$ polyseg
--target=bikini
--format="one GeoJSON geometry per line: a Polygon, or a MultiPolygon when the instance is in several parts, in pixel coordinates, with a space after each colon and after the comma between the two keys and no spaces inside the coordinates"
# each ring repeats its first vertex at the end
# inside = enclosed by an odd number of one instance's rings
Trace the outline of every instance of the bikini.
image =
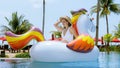
{"type": "Polygon", "coordinates": [[[70,32],[69,30],[71,29],[69,27],[68,30],[67,30],[65,35],[63,34],[64,30],[62,32],[62,38],[68,41],[69,42],[71,42],[73,40],[73,36],[70,32]]]}

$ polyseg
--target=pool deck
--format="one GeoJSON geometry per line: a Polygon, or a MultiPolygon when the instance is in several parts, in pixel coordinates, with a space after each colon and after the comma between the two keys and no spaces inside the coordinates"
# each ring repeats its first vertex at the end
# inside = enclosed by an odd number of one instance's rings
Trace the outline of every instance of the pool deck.
{"type": "MultiPolygon", "coordinates": [[[[9,59],[10,58],[14,58],[16,54],[19,54],[17,52],[11,53],[13,52],[9,52],[8,50],[5,50],[5,55],[7,55],[9,59]]],[[[23,52],[18,52],[20,53],[24,52],[22,51],[23,52]]],[[[2,51],[1,49],[0,52],[2,51]]]]}
{"type": "Polygon", "coordinates": [[[14,56],[18,53],[12,53],[8,51],[4,52],[7,53],[5,54],[9,56],[9,58],[14,58],[14,56]]]}

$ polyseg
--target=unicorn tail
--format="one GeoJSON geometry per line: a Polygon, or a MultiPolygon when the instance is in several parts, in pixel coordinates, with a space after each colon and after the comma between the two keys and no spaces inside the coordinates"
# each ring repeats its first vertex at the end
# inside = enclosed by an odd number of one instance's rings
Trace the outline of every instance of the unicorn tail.
{"type": "Polygon", "coordinates": [[[43,35],[41,31],[39,31],[41,30],[35,27],[32,27],[29,31],[24,34],[20,35],[17,35],[9,31],[8,31],[5,33],[6,37],[6,38],[8,42],[12,49],[13,48],[15,50],[21,49],[25,47],[32,39],[36,39],[38,42],[43,41],[45,40],[43,35]]]}

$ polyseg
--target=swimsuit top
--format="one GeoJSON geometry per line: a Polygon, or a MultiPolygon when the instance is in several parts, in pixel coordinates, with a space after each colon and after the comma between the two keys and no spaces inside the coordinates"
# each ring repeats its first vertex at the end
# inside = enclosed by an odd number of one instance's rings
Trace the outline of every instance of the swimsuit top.
{"type": "Polygon", "coordinates": [[[62,38],[68,41],[69,42],[71,42],[73,39],[73,34],[70,33],[70,28],[68,28],[68,31],[67,29],[65,36],[63,33],[64,29],[62,32],[62,38]]]}

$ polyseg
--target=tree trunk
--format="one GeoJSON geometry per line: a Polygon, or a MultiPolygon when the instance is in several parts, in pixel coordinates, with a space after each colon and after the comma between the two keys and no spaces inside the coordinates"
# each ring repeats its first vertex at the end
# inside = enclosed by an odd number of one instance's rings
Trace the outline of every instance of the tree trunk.
{"type": "Polygon", "coordinates": [[[108,20],[108,16],[106,14],[106,22],[107,30],[107,34],[109,34],[109,29],[108,20]]]}
{"type": "Polygon", "coordinates": [[[97,7],[97,18],[96,23],[97,21],[96,28],[96,40],[95,45],[97,46],[98,45],[98,41],[99,31],[99,8],[100,10],[99,6],[100,8],[99,0],[98,0],[97,7]]]}
{"type": "Polygon", "coordinates": [[[43,35],[44,35],[44,31],[45,21],[45,0],[43,0],[43,19],[42,30],[43,35]]]}
{"type": "MultiPolygon", "coordinates": [[[[109,34],[109,29],[108,20],[108,16],[106,14],[106,24],[107,30],[107,34],[109,34]]],[[[107,41],[106,49],[108,54],[109,54],[109,42],[111,41],[107,41]]]]}

